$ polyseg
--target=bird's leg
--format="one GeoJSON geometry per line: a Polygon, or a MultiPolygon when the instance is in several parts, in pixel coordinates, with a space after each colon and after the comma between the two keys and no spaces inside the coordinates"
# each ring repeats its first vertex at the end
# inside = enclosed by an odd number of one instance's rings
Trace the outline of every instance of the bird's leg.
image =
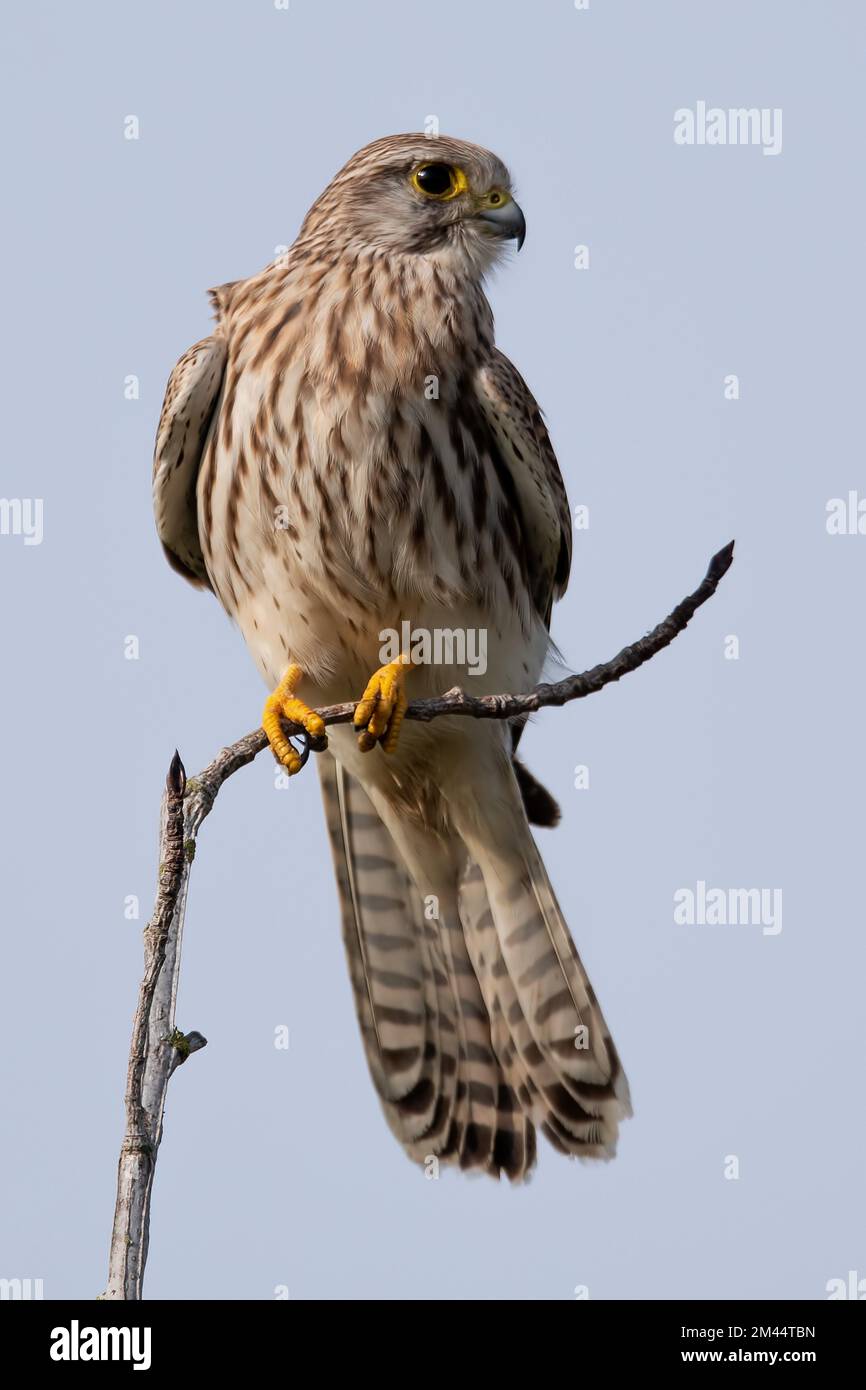
{"type": "Polygon", "coordinates": [[[304,728],[310,737],[318,741],[325,740],[325,725],[320,715],[295,696],[295,690],[303,674],[301,667],[293,663],[288,668],[280,684],[266,701],[262,717],[262,727],[267,736],[272,751],[278,762],[285,767],[289,776],[297,773],[303,765],[303,760],[284,734],[281,723],[283,718],[304,728]]]}
{"type": "Polygon", "coordinates": [[[385,753],[393,753],[408,703],[405,688],[406,676],[413,663],[410,657],[402,653],[399,657],[378,669],[371,677],[355,710],[353,722],[358,735],[358,746],[362,752],[370,751],[380,740],[385,753]]]}

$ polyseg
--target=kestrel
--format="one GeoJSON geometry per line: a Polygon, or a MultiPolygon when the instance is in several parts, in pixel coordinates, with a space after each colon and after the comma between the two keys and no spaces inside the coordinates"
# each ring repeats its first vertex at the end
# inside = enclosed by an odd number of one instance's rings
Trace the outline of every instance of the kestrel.
{"type": "Polygon", "coordinates": [[[620,1118],[629,1112],[628,1089],[616,1050],[552,889],[528,823],[555,824],[557,804],[514,757],[522,723],[452,717],[402,723],[408,697],[431,698],[458,684],[477,694],[528,690],[538,681],[548,648],[552,602],[566,590],[571,554],[570,513],[560,472],[539,408],[517,370],[497,348],[483,280],[510,240],[523,241],[526,227],[505,165],[488,151],[457,139],[408,134],[377,140],[352,157],[312,206],[289,253],[252,277],[211,290],[217,326],[181,358],[169,379],[155,447],[154,502],[158,533],[172,564],[193,582],[210,588],[239,627],[270,690],[262,723],[278,761],[292,774],[301,760],[281,728],[281,716],[302,726],[320,747],[326,732],[315,707],[359,697],[354,726],[331,726],[327,751],[317,756],[336,871],[349,967],[368,1064],[389,1125],[412,1158],[523,1178],[535,1162],[535,1126],[567,1156],[612,1157],[620,1118]],[[486,646],[486,669],[470,667],[460,638],[486,646]],[[393,633],[411,635],[403,647],[386,646],[393,633]]]}

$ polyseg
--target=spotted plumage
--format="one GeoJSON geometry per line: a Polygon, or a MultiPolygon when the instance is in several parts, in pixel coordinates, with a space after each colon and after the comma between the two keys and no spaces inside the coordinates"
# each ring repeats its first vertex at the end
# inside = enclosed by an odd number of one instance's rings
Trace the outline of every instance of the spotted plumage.
{"type": "MultiPolygon", "coordinates": [[[[215,330],[180,360],[169,382],[154,458],[154,497],[159,535],[173,563],[190,579],[209,586],[240,627],[264,679],[301,709],[359,696],[382,661],[383,636],[404,630],[485,635],[486,669],[452,645],[438,661],[416,666],[407,677],[412,696],[424,698],[461,683],[477,693],[527,689],[537,681],[548,649],[551,607],[567,584],[571,554],[570,511],[555,456],[537,405],[516,369],[498,349],[482,279],[510,237],[522,240],[524,225],[505,166],[491,153],[459,140],[408,135],[379,140],[352,158],[311,208],[289,253],[253,277],[212,290],[215,330]]],[[[554,825],[559,808],[514,756],[521,725],[456,719],[404,724],[397,740],[335,727],[319,763],[355,1002],[370,1069],[389,1124],[411,1157],[523,1178],[535,1160],[535,1126],[569,1155],[610,1156],[629,1094],[613,1043],[553,893],[526,819],[554,825]]]]}

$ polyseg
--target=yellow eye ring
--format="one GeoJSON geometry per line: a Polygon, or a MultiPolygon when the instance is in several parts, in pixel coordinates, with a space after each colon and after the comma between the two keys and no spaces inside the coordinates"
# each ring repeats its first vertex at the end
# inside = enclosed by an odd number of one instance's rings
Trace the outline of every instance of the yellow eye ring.
{"type": "Polygon", "coordinates": [[[416,191],[428,198],[438,201],[450,201],[468,189],[468,179],[463,169],[441,161],[428,161],[416,167],[411,176],[411,182],[416,191]]]}

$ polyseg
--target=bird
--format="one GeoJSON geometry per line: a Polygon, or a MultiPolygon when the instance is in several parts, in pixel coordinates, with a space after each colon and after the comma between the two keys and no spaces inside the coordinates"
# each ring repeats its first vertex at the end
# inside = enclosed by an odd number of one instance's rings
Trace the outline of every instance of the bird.
{"type": "Polygon", "coordinates": [[[157,533],[170,563],[191,583],[211,590],[240,631],[269,691],[261,721],[275,758],[290,777],[305,761],[283,730],[283,719],[304,730],[317,756],[353,996],[369,1071],[388,1124],[410,1158],[430,1173],[441,1164],[519,1182],[533,1173],[538,1132],[567,1157],[611,1159],[621,1120],[631,1113],[628,1084],[611,1035],[552,887],[530,825],[555,825],[557,802],[515,755],[525,720],[403,720],[408,702],[469,684],[477,694],[531,690],[551,654],[551,606],[566,590],[571,563],[571,516],[564,483],[541,411],[519,372],[497,347],[485,281],[527,230],[506,164],[479,145],[447,136],[409,133],[377,139],[350,158],[310,208],[291,247],[260,272],[210,290],[214,329],[180,358],[168,381],[154,452],[153,496],[157,533]],[[316,707],[352,699],[354,724],[325,727],[316,707]],[[485,659],[468,665],[469,637],[485,659]]]}

